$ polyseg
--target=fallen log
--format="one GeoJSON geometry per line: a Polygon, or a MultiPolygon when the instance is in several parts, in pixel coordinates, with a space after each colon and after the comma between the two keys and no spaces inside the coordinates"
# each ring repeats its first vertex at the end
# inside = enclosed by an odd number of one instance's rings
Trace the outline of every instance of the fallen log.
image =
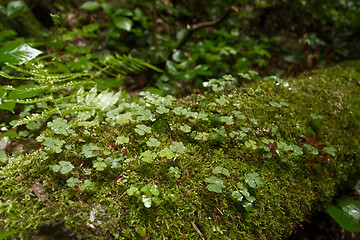
{"type": "MultiPolygon", "coordinates": [[[[33,153],[12,159],[0,168],[0,228],[4,231],[14,230],[13,238],[26,238],[43,234],[41,229],[53,228],[61,225],[69,239],[122,239],[139,238],[164,239],[280,239],[287,237],[315,212],[326,208],[340,188],[355,181],[360,168],[359,154],[360,118],[360,61],[352,61],[321,70],[314,71],[286,81],[275,77],[271,77],[236,86],[231,76],[211,80],[205,84],[213,90],[176,100],[171,97],[158,97],[145,92],[142,98],[131,102],[123,101],[114,109],[105,113],[98,126],[84,126],[71,127],[71,123],[64,119],[56,120],[60,127],[49,128],[42,140],[45,147],[33,153]]],[[[240,79],[252,78],[251,74],[241,74],[240,79]]]]}

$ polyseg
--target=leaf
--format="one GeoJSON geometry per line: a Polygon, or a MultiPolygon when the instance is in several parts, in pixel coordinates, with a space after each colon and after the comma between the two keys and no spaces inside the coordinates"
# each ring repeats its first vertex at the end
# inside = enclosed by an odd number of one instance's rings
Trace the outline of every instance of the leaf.
{"type": "Polygon", "coordinates": [[[79,188],[82,192],[83,191],[87,189],[90,190],[92,190],[95,185],[95,183],[94,183],[87,179],[88,180],[83,181],[85,182],[81,184],[80,183],[79,188]]]}
{"type": "Polygon", "coordinates": [[[184,146],[182,142],[172,142],[172,144],[170,146],[170,150],[174,152],[180,153],[181,154],[185,152],[186,151],[186,147],[184,146]]]}
{"type": "Polygon", "coordinates": [[[160,192],[159,191],[157,185],[152,185],[150,189],[150,191],[154,196],[158,196],[160,192]]]}
{"type": "Polygon", "coordinates": [[[322,119],[322,116],[317,114],[311,114],[311,118],[316,119],[322,119]]]}
{"type": "Polygon", "coordinates": [[[157,113],[162,114],[170,112],[169,111],[169,109],[161,105],[156,109],[156,110],[157,113]]]}
{"type": "Polygon", "coordinates": [[[7,62],[15,64],[22,64],[27,61],[29,61],[33,59],[43,52],[36,49],[35,49],[24,43],[9,43],[11,44],[7,44],[1,48],[0,49],[0,63],[3,62],[7,62]]]}
{"type": "Polygon", "coordinates": [[[163,148],[159,153],[159,157],[163,158],[164,157],[168,159],[170,159],[174,157],[175,156],[173,152],[167,147],[163,148]]]}
{"type": "Polygon", "coordinates": [[[247,174],[247,178],[246,176],[245,181],[250,187],[254,188],[258,186],[259,187],[261,187],[263,185],[263,181],[261,177],[260,178],[259,174],[255,173],[250,173],[252,174],[247,174]]]}
{"type": "Polygon", "coordinates": [[[146,142],[147,146],[152,147],[158,147],[162,144],[155,138],[148,138],[150,139],[146,142]]]}
{"type": "Polygon", "coordinates": [[[215,174],[222,174],[228,177],[230,176],[230,172],[225,168],[218,166],[213,170],[214,175],[215,174]]]}
{"type": "Polygon", "coordinates": [[[292,145],[290,146],[295,156],[296,155],[299,156],[297,155],[302,155],[303,153],[302,149],[298,146],[296,145],[292,145]]]}
{"type": "Polygon", "coordinates": [[[250,148],[252,148],[254,150],[258,149],[257,148],[256,142],[252,140],[249,140],[245,142],[245,147],[250,148]]]}
{"type": "Polygon", "coordinates": [[[82,150],[81,154],[85,155],[86,158],[89,158],[94,157],[98,155],[98,150],[101,150],[101,148],[97,146],[97,145],[93,143],[90,143],[82,146],[82,150]]]}
{"type": "Polygon", "coordinates": [[[139,190],[137,187],[132,186],[126,191],[129,196],[131,196],[139,193],[138,189],[139,190]]]}
{"type": "Polygon", "coordinates": [[[117,28],[127,31],[130,31],[132,27],[133,23],[131,19],[126,17],[120,16],[114,18],[114,23],[117,28]]]}
{"type": "Polygon", "coordinates": [[[80,8],[88,11],[92,11],[97,10],[100,6],[101,5],[97,2],[93,1],[88,1],[86,2],[80,6],[80,8]]]}
{"type": "Polygon", "coordinates": [[[0,151],[0,162],[5,163],[8,161],[8,158],[5,151],[1,150],[0,151]]]}
{"type": "Polygon", "coordinates": [[[140,154],[142,156],[141,160],[148,163],[150,163],[156,158],[157,154],[152,152],[148,150],[140,154]]]}
{"type": "Polygon", "coordinates": [[[318,150],[314,147],[308,144],[305,144],[303,145],[311,154],[316,155],[318,154],[318,150]]]}
{"type": "Polygon", "coordinates": [[[186,125],[180,126],[180,130],[186,133],[192,132],[191,131],[191,127],[189,125],[185,124],[186,125]]]}
{"type": "Polygon", "coordinates": [[[10,1],[10,2],[7,6],[6,13],[8,17],[13,18],[20,15],[22,13],[26,11],[27,7],[26,3],[23,1],[10,1]]]}
{"type": "Polygon", "coordinates": [[[214,176],[212,176],[210,177],[205,179],[205,183],[206,182],[210,183],[207,187],[208,190],[213,192],[220,193],[222,192],[222,189],[226,187],[221,179],[218,178],[214,176]]]}
{"type": "Polygon", "coordinates": [[[235,191],[232,193],[232,197],[238,201],[242,201],[243,197],[243,196],[239,191],[235,191]]]}
{"type": "Polygon", "coordinates": [[[116,143],[121,145],[125,143],[129,143],[129,137],[121,136],[120,136],[116,138],[116,143]]]}
{"type": "Polygon", "coordinates": [[[336,151],[335,148],[331,147],[324,147],[324,149],[323,149],[325,153],[327,153],[333,156],[334,156],[336,151]]]}
{"type": "Polygon", "coordinates": [[[135,132],[142,136],[146,134],[144,133],[151,133],[151,127],[145,126],[147,125],[140,124],[138,125],[136,125],[135,132]]]}
{"type": "Polygon", "coordinates": [[[57,153],[60,153],[62,151],[62,147],[65,143],[65,141],[63,140],[55,139],[57,138],[46,137],[44,142],[42,144],[52,150],[57,153]]]}
{"type": "Polygon", "coordinates": [[[152,198],[150,197],[148,197],[144,195],[142,195],[142,202],[143,202],[145,207],[148,208],[150,208],[152,204],[152,198]]]}
{"type": "Polygon", "coordinates": [[[178,167],[173,168],[175,167],[170,167],[169,169],[169,173],[173,173],[175,177],[176,178],[180,178],[180,171],[178,167]]]}
{"type": "Polygon", "coordinates": [[[97,171],[101,171],[105,170],[106,166],[107,167],[106,163],[102,161],[97,160],[93,162],[93,166],[97,171]]]}
{"type": "Polygon", "coordinates": [[[48,122],[47,125],[47,126],[53,130],[55,134],[68,135],[68,131],[67,130],[71,128],[71,125],[67,124],[67,120],[60,118],[56,118],[58,119],[54,119],[52,122],[48,122]]]}
{"type": "Polygon", "coordinates": [[[55,172],[59,172],[59,171],[63,174],[65,174],[71,171],[74,167],[70,162],[66,161],[61,161],[60,160],[59,165],[54,165],[52,166],[52,170],[55,172]]]}
{"type": "Polygon", "coordinates": [[[353,217],[346,212],[334,206],[331,206],[327,208],[326,211],[340,226],[342,228],[350,232],[360,232],[360,224],[353,217]]]}
{"type": "Polygon", "coordinates": [[[79,179],[77,178],[72,177],[70,178],[66,181],[68,186],[71,187],[75,187],[79,181],[79,179]]]}
{"type": "Polygon", "coordinates": [[[225,116],[221,116],[220,119],[221,122],[225,122],[227,124],[225,125],[230,125],[234,124],[233,118],[231,117],[225,116]]]}
{"type": "Polygon", "coordinates": [[[244,120],[242,119],[246,119],[246,116],[244,115],[239,111],[232,111],[232,112],[235,117],[244,120]]]}

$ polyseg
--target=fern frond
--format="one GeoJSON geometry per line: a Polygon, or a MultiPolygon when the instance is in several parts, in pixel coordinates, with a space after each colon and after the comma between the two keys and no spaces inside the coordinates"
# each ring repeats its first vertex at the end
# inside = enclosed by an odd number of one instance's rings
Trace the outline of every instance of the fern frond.
{"type": "Polygon", "coordinates": [[[55,115],[55,114],[59,113],[58,109],[54,108],[50,108],[52,109],[44,110],[41,114],[37,114],[37,113],[27,116],[26,117],[19,120],[17,122],[14,126],[14,127],[26,124],[28,124],[35,121],[47,120],[51,115],[55,115]]]}
{"type": "Polygon", "coordinates": [[[24,80],[29,80],[41,82],[58,82],[67,81],[83,77],[88,77],[93,76],[89,73],[66,73],[58,74],[48,73],[48,72],[41,69],[32,64],[33,65],[28,65],[30,69],[31,70],[27,70],[9,63],[5,63],[5,64],[13,69],[18,72],[25,73],[29,75],[36,76],[34,77],[22,77],[12,76],[7,74],[3,72],[0,72],[0,76],[2,76],[9,79],[24,80]]]}
{"type": "Polygon", "coordinates": [[[14,126],[14,127],[23,125],[28,124],[35,121],[47,120],[49,117],[56,114],[67,115],[71,113],[81,112],[85,111],[89,111],[97,109],[96,107],[92,106],[74,106],[63,110],[59,110],[55,108],[50,108],[52,109],[45,110],[40,114],[35,113],[19,120],[17,122],[14,126]]]}
{"type": "Polygon", "coordinates": [[[54,92],[64,89],[71,86],[83,86],[87,84],[90,84],[95,85],[96,83],[94,81],[90,80],[84,80],[82,81],[72,81],[64,83],[65,84],[53,85],[49,90],[49,91],[54,92]]]}
{"type": "Polygon", "coordinates": [[[9,85],[3,85],[5,86],[0,86],[0,89],[3,90],[15,90],[17,89],[9,85]]]}
{"type": "Polygon", "coordinates": [[[119,54],[115,53],[116,58],[123,62],[125,65],[126,63],[129,68],[129,69],[138,70],[145,68],[149,68],[155,71],[159,72],[163,72],[162,70],[140,59],[131,57],[124,55],[120,56],[119,54]]]}
{"type": "Polygon", "coordinates": [[[9,99],[3,101],[5,102],[13,102],[21,104],[31,104],[47,101],[53,101],[52,97],[51,96],[47,96],[42,98],[37,98],[21,99],[9,99]]]}

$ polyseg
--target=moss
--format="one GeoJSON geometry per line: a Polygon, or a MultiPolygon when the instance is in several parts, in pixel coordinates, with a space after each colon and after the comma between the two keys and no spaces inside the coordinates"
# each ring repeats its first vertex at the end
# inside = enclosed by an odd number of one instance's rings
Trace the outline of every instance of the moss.
{"type": "Polygon", "coordinates": [[[159,239],[179,238],[190,239],[198,238],[199,232],[207,239],[277,239],[286,237],[313,212],[322,209],[328,205],[337,190],[359,170],[358,152],[359,146],[359,95],[360,87],[356,79],[360,79],[360,60],[303,75],[296,79],[289,79],[289,87],[281,81],[272,80],[257,82],[245,87],[213,93],[194,94],[173,103],[163,98],[141,100],[127,105],[126,113],[132,118],[132,122],[112,125],[108,121],[94,129],[76,128],[78,136],[56,136],[65,140],[73,148],[58,154],[44,149],[12,160],[0,170],[0,185],[1,193],[0,214],[4,220],[0,224],[1,229],[18,231],[14,237],[25,237],[36,233],[36,227],[43,222],[61,221],[81,238],[116,239],[142,238],[159,239]],[[250,212],[243,207],[244,201],[238,202],[231,194],[242,186],[246,186],[251,196],[256,197],[250,212]],[[60,161],[70,161],[76,168],[67,174],[54,173],[50,167],[60,161]],[[93,143],[102,148],[97,157],[87,158],[80,154],[85,143],[93,143]],[[91,180],[96,186],[82,191],[78,187],[68,187],[66,182],[72,176],[80,181],[91,180]],[[205,179],[214,176],[223,181],[225,186],[220,193],[209,191],[205,179]],[[48,201],[40,202],[31,187],[38,180],[47,191],[48,201]],[[246,183],[247,175],[256,172],[263,181],[264,185],[253,188],[246,183]],[[133,130],[139,123],[151,127],[151,133],[139,134],[133,130]],[[157,120],[136,120],[145,109],[150,110],[146,114],[152,114],[157,120]],[[93,166],[96,161],[106,162],[107,156],[111,158],[103,171],[93,166]],[[231,175],[217,174],[212,171],[219,166],[228,169],[231,175]],[[150,137],[157,139],[162,145],[153,147],[147,143],[150,137]],[[129,143],[117,144],[116,139],[120,136],[129,137],[129,143]],[[155,158],[146,158],[140,155],[146,151],[156,154],[155,158]],[[325,151],[326,147],[333,147],[336,151],[334,157],[325,151]],[[313,154],[303,144],[312,145],[319,153],[313,154]],[[145,207],[142,195],[151,200],[151,207],[145,207]],[[179,176],[170,171],[170,167],[177,167],[179,176]],[[147,186],[156,186],[156,191],[145,190],[147,186]],[[160,105],[170,110],[167,114],[165,109],[158,110],[160,105]],[[48,158],[44,157],[41,152],[47,152],[48,158]],[[133,192],[127,191],[132,187],[133,192]]]}

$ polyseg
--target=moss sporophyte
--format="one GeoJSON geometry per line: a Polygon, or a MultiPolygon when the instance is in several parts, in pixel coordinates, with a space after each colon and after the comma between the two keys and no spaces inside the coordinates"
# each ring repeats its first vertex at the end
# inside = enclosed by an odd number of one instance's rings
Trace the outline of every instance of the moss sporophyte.
{"type": "MultiPolygon", "coordinates": [[[[287,237],[299,223],[305,219],[311,211],[319,210],[329,203],[339,185],[359,169],[359,162],[356,158],[359,147],[359,120],[358,87],[349,87],[348,78],[360,78],[359,67],[360,62],[351,62],[345,65],[314,72],[311,81],[306,75],[287,81],[272,77],[263,82],[259,77],[247,86],[239,88],[236,84],[236,79],[230,76],[211,80],[205,85],[214,91],[190,95],[180,99],[155,95],[148,92],[142,93],[140,98],[132,98],[111,92],[101,93],[94,91],[65,102],[67,106],[57,103],[60,113],[55,109],[45,129],[37,139],[43,147],[33,153],[11,158],[1,151],[0,187],[1,191],[0,212],[1,219],[0,228],[6,231],[16,230],[15,238],[35,234],[39,224],[62,220],[66,227],[84,239],[105,238],[130,239],[144,237],[166,239],[184,236],[188,239],[197,239],[200,233],[207,239],[277,239],[287,237]],[[48,200],[46,204],[40,201],[31,188],[36,180],[46,190],[48,200]],[[72,102],[77,105],[85,103],[87,109],[73,108],[72,102]],[[339,109],[339,100],[348,109],[339,109]],[[105,102],[107,107],[101,107],[95,102],[105,102]],[[314,130],[314,120],[318,127],[314,130]]],[[[40,112],[37,116],[20,120],[18,124],[45,118],[40,112]]],[[[252,77],[252,72],[242,78],[252,77]]]]}

